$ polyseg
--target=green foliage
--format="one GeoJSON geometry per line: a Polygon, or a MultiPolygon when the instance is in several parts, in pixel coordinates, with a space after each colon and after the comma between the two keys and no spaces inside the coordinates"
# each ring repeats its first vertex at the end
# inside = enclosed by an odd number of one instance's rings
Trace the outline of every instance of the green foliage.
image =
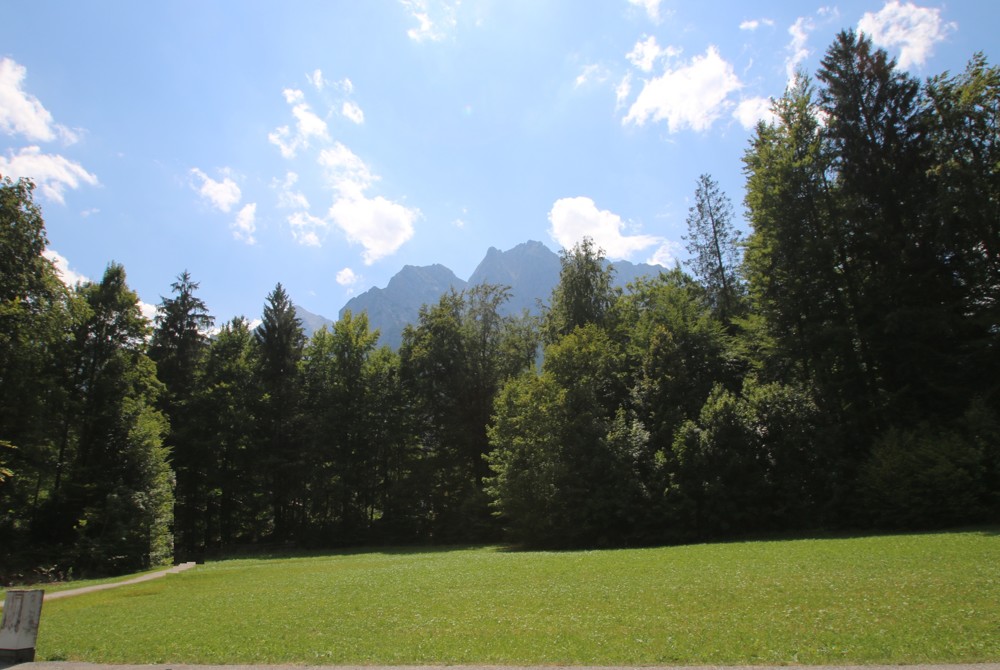
{"type": "Polygon", "coordinates": [[[870,458],[861,471],[859,482],[861,497],[860,513],[868,523],[884,527],[935,528],[995,518],[997,513],[995,479],[1000,448],[1000,426],[995,415],[980,404],[975,404],[955,425],[943,427],[924,422],[908,430],[891,428],[876,441],[870,458]]]}
{"type": "Polygon", "coordinates": [[[481,284],[461,293],[453,292],[444,295],[436,305],[421,310],[418,324],[405,330],[400,354],[403,382],[410,398],[417,444],[423,455],[419,464],[428,512],[428,531],[435,540],[446,541],[495,539],[497,529],[488,509],[489,501],[483,492],[483,479],[490,474],[484,457],[490,450],[487,432],[495,397],[504,382],[533,365],[538,340],[529,317],[503,317],[499,310],[509,297],[509,288],[481,284]]]}
{"type": "Polygon", "coordinates": [[[798,389],[776,384],[760,384],[748,377],[739,396],[717,386],[706,402],[697,420],[688,420],[676,434],[673,449],[676,464],[668,494],[669,509],[675,516],[675,531],[684,537],[713,535],[816,526],[824,497],[824,476],[830,463],[818,449],[822,443],[817,430],[818,411],[808,394],[798,389]]]}
{"type": "Polygon", "coordinates": [[[551,303],[545,313],[543,326],[546,342],[552,343],[562,336],[568,335],[574,328],[592,323],[604,327],[610,327],[613,315],[612,306],[618,292],[613,285],[613,268],[606,265],[604,251],[595,247],[592,238],[586,237],[571,250],[561,250],[560,255],[561,269],[559,283],[553,292],[551,303]]]}

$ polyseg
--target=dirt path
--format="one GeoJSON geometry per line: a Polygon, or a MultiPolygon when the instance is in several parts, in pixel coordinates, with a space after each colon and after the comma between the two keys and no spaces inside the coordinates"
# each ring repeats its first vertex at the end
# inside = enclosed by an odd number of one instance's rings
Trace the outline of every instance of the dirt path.
{"type": "MultiPolygon", "coordinates": [[[[53,600],[104,590],[121,587],[127,585],[134,584],[161,578],[169,574],[175,574],[193,568],[196,564],[192,562],[177,565],[170,568],[161,570],[125,580],[117,582],[95,585],[47,593],[43,597],[43,601],[53,600]]],[[[0,602],[0,609],[2,609],[2,602],[0,602]]]]}

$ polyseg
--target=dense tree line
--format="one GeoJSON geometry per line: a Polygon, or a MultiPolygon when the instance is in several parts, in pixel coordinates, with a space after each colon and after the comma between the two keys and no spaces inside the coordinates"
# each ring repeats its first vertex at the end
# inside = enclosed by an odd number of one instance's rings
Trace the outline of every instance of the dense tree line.
{"type": "Polygon", "coordinates": [[[697,180],[686,235],[692,275],[675,268],[618,290],[612,268],[589,239],[561,254],[561,280],[540,318],[502,316],[509,290],[488,284],[444,295],[407,328],[398,353],[379,346],[365,314],[348,314],[307,341],[288,295],[280,284],[266,298],[259,328],[238,317],[217,329],[188,272],[178,276],[152,324],[143,319],[122,267],[112,262],[101,281],[67,289],[44,256],[45,228],[29,182],[4,180],[0,195],[0,572],[41,564],[105,573],[260,546],[327,547],[383,543],[512,541],[536,547],[615,546],[696,540],[748,533],[847,527],[911,528],[998,521],[1000,511],[1000,71],[977,54],[964,72],[918,82],[861,35],[844,31],[829,49],[814,80],[803,73],[774,106],[776,121],[760,123],[745,153],[747,237],[738,233],[731,203],[709,174],[697,180]]]}

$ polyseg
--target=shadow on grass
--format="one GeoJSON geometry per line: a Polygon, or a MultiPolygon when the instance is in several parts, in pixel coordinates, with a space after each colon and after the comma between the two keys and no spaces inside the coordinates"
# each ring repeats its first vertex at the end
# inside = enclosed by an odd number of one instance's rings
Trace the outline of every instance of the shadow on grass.
{"type": "Polygon", "coordinates": [[[880,537],[899,537],[947,534],[976,534],[986,537],[1000,537],[1000,526],[972,526],[946,529],[890,530],[870,529],[758,533],[726,536],[691,538],[669,542],[615,546],[598,545],[594,546],[539,546],[505,543],[438,545],[411,545],[326,548],[306,548],[290,546],[254,545],[211,553],[205,556],[205,560],[216,562],[239,560],[275,560],[367,555],[408,556],[443,554],[474,550],[491,549],[499,553],[524,553],[528,552],[569,553],[585,551],[610,551],[626,549],[647,549],[676,546],[689,546],[711,544],[731,544],[826,540],[851,540],[880,537]]]}
{"type": "Polygon", "coordinates": [[[469,544],[467,545],[421,545],[375,546],[332,548],[268,547],[253,547],[222,552],[207,555],[206,560],[217,562],[236,560],[275,560],[345,556],[381,555],[394,556],[409,556],[425,554],[441,554],[489,548],[497,546],[489,544],[469,544]]]}
{"type": "Polygon", "coordinates": [[[584,551],[592,551],[634,549],[646,549],[714,544],[718,545],[756,543],[770,543],[824,540],[852,540],[883,537],[914,537],[926,535],[944,535],[975,534],[986,537],[1000,537],[1000,526],[989,526],[977,525],[955,528],[902,530],[898,529],[851,529],[829,530],[764,532],[715,536],[690,537],[671,541],[646,544],[641,543],[613,546],[598,545],[594,546],[570,546],[522,545],[518,544],[497,546],[495,551],[516,553],[525,552],[569,553],[584,551]]]}

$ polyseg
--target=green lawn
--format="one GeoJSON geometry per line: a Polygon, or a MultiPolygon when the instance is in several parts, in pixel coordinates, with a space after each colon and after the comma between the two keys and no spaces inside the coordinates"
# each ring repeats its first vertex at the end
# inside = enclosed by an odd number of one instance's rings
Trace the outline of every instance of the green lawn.
{"type": "Polygon", "coordinates": [[[221,561],[151,582],[44,604],[37,660],[80,660],[105,663],[488,664],[845,664],[1000,661],[1000,536],[994,531],[859,538],[738,543],[635,550],[579,552],[506,552],[495,548],[359,553],[305,558],[221,561]]]}

